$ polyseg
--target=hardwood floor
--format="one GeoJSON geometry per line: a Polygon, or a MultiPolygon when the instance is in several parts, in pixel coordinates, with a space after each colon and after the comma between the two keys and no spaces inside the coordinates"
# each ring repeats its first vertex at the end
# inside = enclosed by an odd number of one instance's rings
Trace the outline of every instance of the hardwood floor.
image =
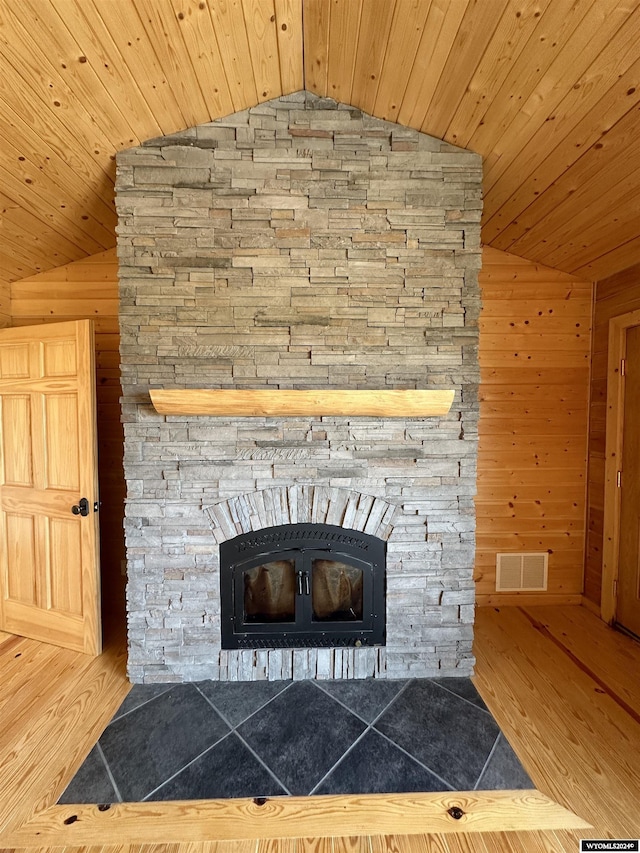
{"type": "Polygon", "coordinates": [[[148,853],[160,849],[172,853],[343,853],[384,853],[530,851],[578,851],[580,837],[640,837],[640,644],[610,630],[584,607],[479,608],[476,623],[477,686],[537,786],[539,791],[272,799],[262,805],[249,801],[123,804],[101,810],[95,806],[55,806],[59,795],[128,691],[122,639],[107,641],[104,654],[96,659],[0,633],[0,850],[82,850],[87,853],[148,853]],[[447,812],[455,804],[465,813],[458,821],[447,812]]]}

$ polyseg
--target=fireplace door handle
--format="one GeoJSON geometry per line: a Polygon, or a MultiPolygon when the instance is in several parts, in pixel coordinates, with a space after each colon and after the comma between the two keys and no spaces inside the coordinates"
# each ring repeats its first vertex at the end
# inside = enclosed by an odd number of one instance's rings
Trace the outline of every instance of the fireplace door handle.
{"type": "Polygon", "coordinates": [[[304,595],[302,594],[309,595],[310,593],[310,589],[309,576],[308,572],[298,571],[297,574],[297,579],[298,595],[304,595]]]}

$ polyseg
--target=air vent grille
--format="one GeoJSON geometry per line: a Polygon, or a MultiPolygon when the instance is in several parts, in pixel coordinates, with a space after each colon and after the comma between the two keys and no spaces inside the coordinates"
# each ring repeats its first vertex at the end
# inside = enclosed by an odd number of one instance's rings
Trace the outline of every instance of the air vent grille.
{"type": "Polygon", "coordinates": [[[535,553],[523,553],[497,554],[496,579],[496,591],[500,592],[513,591],[545,591],[547,587],[548,563],[548,552],[537,552],[535,553]]]}

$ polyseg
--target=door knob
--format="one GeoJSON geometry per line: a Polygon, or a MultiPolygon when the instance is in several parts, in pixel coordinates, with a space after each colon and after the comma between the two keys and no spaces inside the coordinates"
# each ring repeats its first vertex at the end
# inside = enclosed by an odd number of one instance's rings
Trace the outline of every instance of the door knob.
{"type": "Polygon", "coordinates": [[[72,506],[71,510],[74,515],[89,516],[89,502],[87,498],[84,497],[80,499],[78,504],[72,506]]]}

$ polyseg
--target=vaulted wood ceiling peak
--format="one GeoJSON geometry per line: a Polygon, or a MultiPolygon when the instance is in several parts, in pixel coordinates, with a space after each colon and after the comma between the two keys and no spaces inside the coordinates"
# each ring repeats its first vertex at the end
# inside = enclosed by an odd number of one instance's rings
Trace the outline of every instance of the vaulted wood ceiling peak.
{"type": "Polygon", "coordinates": [[[481,153],[485,159],[484,243],[589,279],[610,275],[640,261],[640,2],[617,0],[23,0],[0,7],[0,284],[107,249],[115,244],[113,190],[116,151],[160,134],[174,132],[303,88],[347,102],[377,116],[408,125],[481,153]]]}

